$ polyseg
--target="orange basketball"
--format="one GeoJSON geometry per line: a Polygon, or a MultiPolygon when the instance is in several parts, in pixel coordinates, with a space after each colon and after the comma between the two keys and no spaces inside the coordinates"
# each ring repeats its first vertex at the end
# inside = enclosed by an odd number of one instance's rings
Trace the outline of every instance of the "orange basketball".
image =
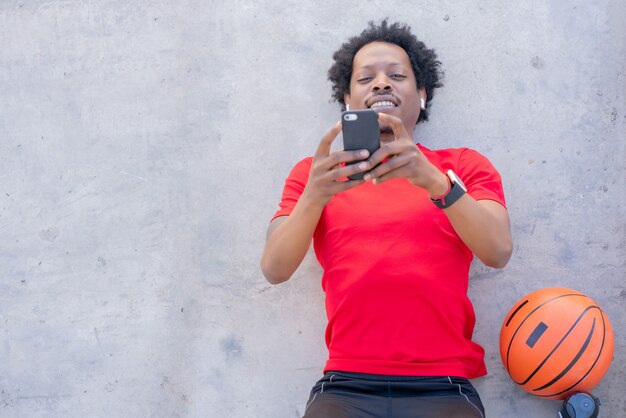
{"type": "Polygon", "coordinates": [[[613,358],[614,342],[613,332],[607,316],[594,300],[577,291],[565,288],[545,288],[534,292],[521,299],[509,312],[502,326],[500,337],[500,352],[502,361],[512,380],[529,393],[548,399],[563,399],[573,392],[588,391],[598,384],[608,369],[613,358]]]}

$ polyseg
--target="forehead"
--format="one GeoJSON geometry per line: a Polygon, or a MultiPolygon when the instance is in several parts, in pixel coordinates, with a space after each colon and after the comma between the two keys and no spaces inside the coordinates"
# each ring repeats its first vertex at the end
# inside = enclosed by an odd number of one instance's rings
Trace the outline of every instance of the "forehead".
{"type": "Polygon", "coordinates": [[[362,47],[355,55],[353,62],[353,67],[356,69],[367,66],[378,65],[388,65],[393,64],[410,66],[410,60],[405,50],[401,47],[395,44],[384,42],[372,42],[362,47]]]}

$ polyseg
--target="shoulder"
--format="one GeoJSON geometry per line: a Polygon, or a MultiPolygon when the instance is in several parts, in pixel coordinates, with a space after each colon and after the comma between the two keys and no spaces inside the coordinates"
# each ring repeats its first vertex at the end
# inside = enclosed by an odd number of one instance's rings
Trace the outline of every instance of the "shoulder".
{"type": "Polygon", "coordinates": [[[312,164],[313,157],[305,157],[297,163],[295,164],[294,169],[310,169],[310,168],[312,164]]]}
{"type": "Polygon", "coordinates": [[[418,143],[418,146],[424,155],[434,164],[445,170],[452,169],[456,171],[465,168],[477,167],[484,166],[489,169],[493,168],[493,166],[487,157],[476,150],[467,147],[459,148],[448,148],[435,150],[431,150],[418,143]]]}
{"type": "Polygon", "coordinates": [[[301,160],[294,165],[290,171],[289,178],[301,178],[303,177],[308,178],[308,177],[312,163],[312,157],[306,157],[301,160]]]}
{"type": "Polygon", "coordinates": [[[506,207],[504,194],[501,176],[491,162],[482,154],[474,149],[466,148],[453,148],[437,150],[433,151],[420,146],[420,148],[426,157],[436,166],[444,172],[451,169],[461,178],[467,188],[467,192],[476,200],[492,200],[498,202],[506,207]]]}

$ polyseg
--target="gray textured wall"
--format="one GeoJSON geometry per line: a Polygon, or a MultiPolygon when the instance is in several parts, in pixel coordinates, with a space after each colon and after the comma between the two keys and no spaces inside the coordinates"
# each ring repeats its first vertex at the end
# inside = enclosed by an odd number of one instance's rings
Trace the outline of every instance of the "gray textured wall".
{"type": "Polygon", "coordinates": [[[418,128],[419,140],[430,147],[471,146],[488,155],[504,176],[516,249],[508,267],[500,272],[474,264],[470,291],[478,316],[475,338],[485,347],[490,375],[475,381],[491,417],[554,417],[560,403],[537,399],[516,388],[503,371],[498,354],[498,332],[504,316],[519,298],[537,288],[562,285],[593,295],[612,320],[616,335],[615,360],[595,393],[603,399],[603,417],[626,417],[626,369],[625,164],[626,6],[622,0],[570,1],[423,1],[327,1],[322,3],[287,1],[2,1],[0,8],[0,417],[154,416],[159,417],[300,417],[311,386],[320,375],[325,358],[323,296],[319,283],[320,269],[311,255],[291,281],[273,288],[265,282],[258,267],[268,220],[276,208],[285,175],[297,160],[312,153],[321,135],[338,119],[338,106],[328,101],[330,89],[325,77],[334,50],[370,20],[387,16],[410,23],[419,37],[439,52],[447,82],[434,101],[430,122],[418,128]]]}

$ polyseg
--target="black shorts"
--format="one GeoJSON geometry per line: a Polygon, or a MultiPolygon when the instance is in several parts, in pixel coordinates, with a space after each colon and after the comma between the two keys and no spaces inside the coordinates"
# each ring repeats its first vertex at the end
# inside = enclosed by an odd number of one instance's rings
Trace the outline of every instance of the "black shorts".
{"type": "Polygon", "coordinates": [[[484,418],[485,414],[483,405],[477,392],[471,383],[465,378],[443,376],[429,377],[388,376],[329,371],[314,386],[306,406],[304,418],[459,418],[484,418]]]}

